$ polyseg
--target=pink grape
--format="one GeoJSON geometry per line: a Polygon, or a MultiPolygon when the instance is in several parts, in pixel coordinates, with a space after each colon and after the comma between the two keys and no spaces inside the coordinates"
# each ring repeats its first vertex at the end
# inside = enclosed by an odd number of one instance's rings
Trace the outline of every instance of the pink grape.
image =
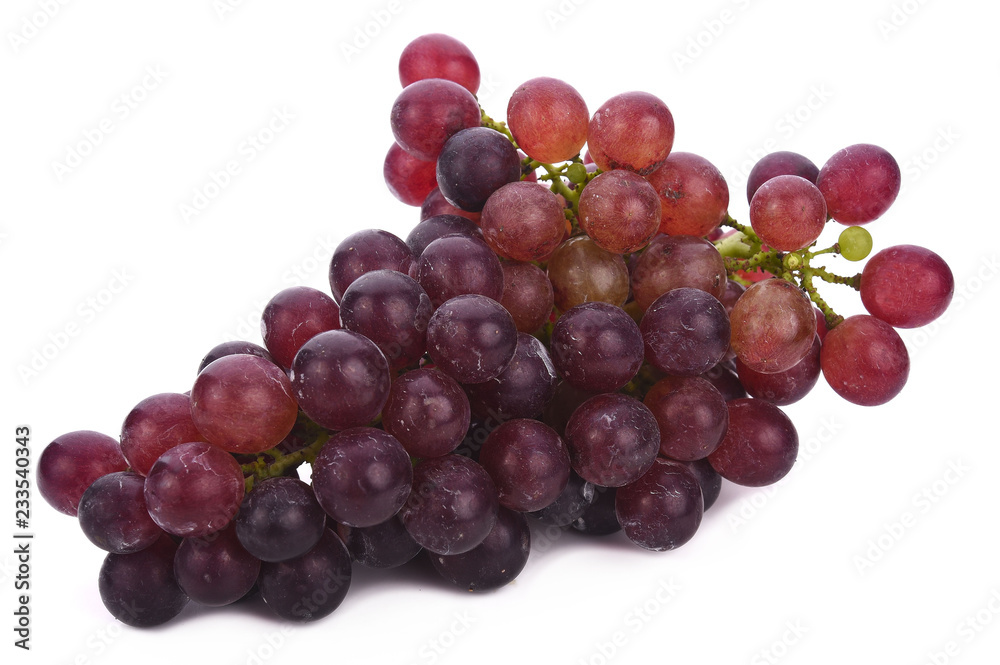
{"type": "Polygon", "coordinates": [[[783,175],[772,178],[761,185],[751,201],[749,215],[751,226],[763,242],[773,249],[790,252],[806,248],[817,240],[824,229],[827,219],[826,203],[820,190],[806,179],[793,175],[783,175]]]}
{"type": "Polygon", "coordinates": [[[896,328],[913,328],[925,325],[941,316],[951,302],[955,287],[953,274],[949,266],[939,255],[925,248],[913,245],[897,245],[880,251],[868,260],[861,275],[860,294],[863,305],[870,314],[896,328]]]}
{"type": "Polygon", "coordinates": [[[398,66],[400,82],[404,88],[414,82],[422,79],[435,78],[446,79],[457,83],[474,95],[478,90],[481,76],[478,64],[471,50],[463,43],[451,36],[438,33],[432,33],[420,36],[411,41],[401,52],[398,66]]]}
{"type": "Polygon", "coordinates": [[[889,324],[869,315],[855,315],[846,319],[828,332],[824,340],[820,357],[823,374],[830,387],[847,401],[864,406],[873,406],[888,402],[900,392],[907,381],[909,370],[909,357],[905,345],[899,335],[889,324]]]}
{"type": "Polygon", "coordinates": [[[598,108],[591,119],[588,128],[588,145],[590,154],[597,166],[603,171],[619,168],[633,171],[641,175],[652,173],[664,163],[672,148],[674,137],[674,120],[666,104],[654,95],[643,92],[627,92],[612,97],[598,108]]]}
{"type": "Polygon", "coordinates": [[[721,224],[726,217],[729,203],[729,189],[724,177],[717,167],[701,156],[686,152],[671,152],[664,164],[645,177],[657,192],[661,208],[661,217],[659,232],[672,235],[704,236],[721,224]]]}
{"type": "Polygon", "coordinates": [[[832,156],[820,170],[816,183],[825,198],[829,215],[838,222],[848,226],[865,224],[879,218],[891,205],[898,195],[901,184],[901,174],[899,166],[891,154],[881,147],[869,144],[857,144],[842,149],[832,156]]]}
{"type": "Polygon", "coordinates": [[[569,160],[579,153],[586,142],[589,122],[589,111],[583,98],[576,89],[562,80],[546,77],[540,77],[529,80],[517,88],[511,96],[507,108],[507,123],[519,147],[534,160],[545,163],[555,163],[569,160]]]}

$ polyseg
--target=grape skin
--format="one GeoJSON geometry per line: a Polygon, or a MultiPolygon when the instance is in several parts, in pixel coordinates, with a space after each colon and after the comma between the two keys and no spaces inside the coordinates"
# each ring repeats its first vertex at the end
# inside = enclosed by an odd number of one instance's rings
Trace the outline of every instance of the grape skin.
{"type": "Polygon", "coordinates": [[[943,314],[952,300],[955,286],[953,275],[947,263],[936,253],[916,245],[898,245],[881,250],[868,260],[861,275],[860,292],[862,303],[870,314],[896,328],[914,328],[928,324],[943,314]]]}
{"type": "Polygon", "coordinates": [[[888,402],[902,390],[908,378],[910,361],[905,345],[894,329],[888,324],[870,315],[855,315],[846,319],[828,332],[824,340],[820,357],[823,374],[829,385],[842,397],[852,403],[864,406],[874,406],[888,402]]]}
{"type": "Polygon", "coordinates": [[[79,502],[86,489],[95,481],[106,474],[127,470],[127,463],[122,454],[118,441],[106,435],[88,430],[80,430],[60,435],[46,446],[39,458],[37,469],[37,487],[43,498],[58,511],[71,516],[77,516],[79,502]]]}

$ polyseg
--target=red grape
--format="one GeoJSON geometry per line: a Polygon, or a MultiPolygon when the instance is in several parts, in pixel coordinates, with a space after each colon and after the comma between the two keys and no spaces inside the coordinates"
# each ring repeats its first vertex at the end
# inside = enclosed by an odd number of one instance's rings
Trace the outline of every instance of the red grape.
{"type": "Polygon", "coordinates": [[[575,88],[561,80],[547,77],[540,77],[529,80],[517,88],[511,96],[507,108],[507,123],[519,147],[534,160],[545,163],[555,163],[569,160],[579,153],[586,142],[589,122],[589,111],[583,98],[575,88]]]}
{"type": "Polygon", "coordinates": [[[846,319],[828,332],[824,340],[820,356],[823,375],[835,392],[850,402],[864,406],[873,406],[888,402],[901,391],[907,380],[909,371],[909,357],[905,346],[898,334],[889,324],[869,315],[855,315],[846,319]]]}
{"type": "Polygon", "coordinates": [[[829,215],[838,222],[848,226],[868,223],[878,218],[891,206],[899,192],[901,184],[901,173],[897,163],[890,153],[881,147],[869,144],[857,144],[842,149],[832,156],[820,170],[816,183],[825,198],[829,215]]]}
{"type": "Polygon", "coordinates": [[[398,68],[400,81],[404,88],[415,81],[431,78],[440,78],[456,82],[473,94],[477,93],[480,83],[480,69],[472,52],[465,44],[447,34],[431,33],[414,38],[401,52],[398,68]]]}
{"type": "Polygon", "coordinates": [[[653,172],[664,163],[672,148],[674,136],[674,123],[671,113],[663,101],[651,94],[643,92],[628,92],[614,96],[599,107],[591,119],[588,128],[588,145],[590,154],[597,166],[603,171],[620,168],[646,175],[653,172]]]}
{"type": "Polygon", "coordinates": [[[869,259],[863,270],[860,283],[860,294],[862,302],[870,314],[896,328],[912,328],[926,325],[944,313],[951,301],[954,293],[954,278],[949,266],[939,255],[922,247],[911,245],[897,245],[880,251],[869,259]]]}
{"type": "Polygon", "coordinates": [[[729,203],[729,189],[723,175],[711,162],[696,154],[684,152],[671,152],[662,166],[645,177],[657,192],[661,208],[661,217],[659,232],[672,235],[704,236],[721,224],[726,217],[729,203]]]}
{"type": "Polygon", "coordinates": [[[584,188],[579,201],[579,218],[581,228],[601,247],[610,252],[621,254],[631,253],[646,246],[660,228],[660,202],[655,190],[644,178],[630,171],[617,169],[599,174],[584,188]]]}

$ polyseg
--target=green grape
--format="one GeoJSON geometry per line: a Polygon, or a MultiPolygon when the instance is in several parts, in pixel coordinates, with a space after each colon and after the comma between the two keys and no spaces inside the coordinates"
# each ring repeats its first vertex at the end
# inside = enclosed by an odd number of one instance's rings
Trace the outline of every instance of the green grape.
{"type": "Polygon", "coordinates": [[[841,255],[845,258],[851,261],[858,261],[862,260],[868,256],[872,249],[873,243],[870,233],[864,228],[860,226],[851,226],[842,231],[838,240],[841,255]]]}
{"type": "Polygon", "coordinates": [[[585,182],[587,178],[587,170],[584,164],[578,162],[569,165],[566,171],[566,175],[571,182],[578,184],[585,182]]]}

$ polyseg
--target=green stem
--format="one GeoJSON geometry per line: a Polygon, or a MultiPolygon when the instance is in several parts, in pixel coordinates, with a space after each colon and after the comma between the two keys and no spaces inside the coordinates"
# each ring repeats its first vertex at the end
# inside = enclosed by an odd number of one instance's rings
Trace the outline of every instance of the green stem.
{"type": "Polygon", "coordinates": [[[250,492],[253,488],[255,481],[284,475],[287,471],[300,465],[305,462],[312,463],[323,446],[330,438],[330,432],[324,429],[316,427],[315,439],[307,446],[292,453],[282,453],[277,447],[260,453],[256,461],[241,465],[245,476],[246,492],[250,492]],[[269,463],[268,458],[272,459],[269,463]]]}

